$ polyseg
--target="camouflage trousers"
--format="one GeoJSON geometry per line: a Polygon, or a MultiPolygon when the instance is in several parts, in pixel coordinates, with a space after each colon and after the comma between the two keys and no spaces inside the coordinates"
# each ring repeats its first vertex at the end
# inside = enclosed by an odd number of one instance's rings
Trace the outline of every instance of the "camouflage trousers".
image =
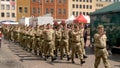
{"type": "Polygon", "coordinates": [[[69,44],[68,39],[64,39],[66,40],[61,40],[60,52],[61,58],[62,60],[64,53],[64,48],[65,50],[66,55],[69,55],[69,44]]]}
{"type": "Polygon", "coordinates": [[[51,57],[54,57],[54,49],[55,51],[54,42],[52,41],[45,41],[45,47],[44,45],[45,50],[45,52],[44,50],[45,56],[46,56],[50,54],[51,57]]]}
{"type": "Polygon", "coordinates": [[[98,48],[95,48],[95,60],[94,67],[97,68],[98,68],[99,63],[100,65],[100,61],[102,58],[105,68],[110,68],[111,67],[108,61],[108,53],[106,49],[107,48],[102,49],[98,48]]]}
{"type": "Polygon", "coordinates": [[[81,47],[79,41],[78,43],[74,42],[73,42],[71,47],[72,51],[71,59],[74,60],[74,56],[77,51],[78,56],[79,54],[79,59],[82,60],[83,58],[82,48],[81,47]]]}

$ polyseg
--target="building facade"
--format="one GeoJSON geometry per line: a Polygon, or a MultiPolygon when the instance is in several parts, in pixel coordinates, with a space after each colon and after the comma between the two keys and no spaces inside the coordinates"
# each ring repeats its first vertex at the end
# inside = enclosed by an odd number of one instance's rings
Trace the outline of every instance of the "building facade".
{"type": "Polygon", "coordinates": [[[0,0],[0,21],[2,21],[7,20],[16,21],[16,0],[0,0]]]}
{"type": "Polygon", "coordinates": [[[16,16],[17,19],[15,20],[19,21],[19,19],[26,17],[30,17],[31,16],[30,13],[30,0],[18,0],[16,1],[17,3],[17,10],[16,8],[17,18],[16,16]]]}
{"type": "Polygon", "coordinates": [[[37,17],[42,15],[42,11],[41,13],[42,7],[42,1],[40,0],[30,0],[30,16],[32,16],[37,17]]]}
{"type": "Polygon", "coordinates": [[[30,17],[34,16],[35,17],[42,16],[46,14],[51,14],[55,20],[57,20],[66,19],[72,15],[77,16],[81,14],[88,15],[92,12],[93,12],[110,4],[114,2],[118,2],[120,0],[0,0],[0,21],[7,20],[20,21],[18,20],[24,17],[30,17]]]}
{"type": "Polygon", "coordinates": [[[70,0],[69,3],[69,18],[71,15],[78,16],[81,14],[88,15],[89,13],[94,11],[95,9],[94,5],[95,7],[95,0],[70,0]]]}
{"type": "Polygon", "coordinates": [[[95,11],[100,9],[106,6],[118,1],[119,0],[112,0],[114,1],[110,0],[106,0],[100,1],[102,0],[96,0],[95,7],[95,11]]]}
{"type": "Polygon", "coordinates": [[[30,5],[31,3],[31,8],[30,13],[31,15],[37,17],[38,16],[42,16],[46,14],[51,14],[52,15],[54,19],[67,19],[68,17],[68,0],[31,0],[31,1],[30,5]]]}
{"type": "Polygon", "coordinates": [[[68,17],[73,16],[71,15],[77,16],[81,15],[79,14],[89,15],[90,13],[102,8],[115,2],[119,2],[119,0],[69,0],[69,1],[68,7],[69,11],[68,15],[69,13],[68,17]]]}

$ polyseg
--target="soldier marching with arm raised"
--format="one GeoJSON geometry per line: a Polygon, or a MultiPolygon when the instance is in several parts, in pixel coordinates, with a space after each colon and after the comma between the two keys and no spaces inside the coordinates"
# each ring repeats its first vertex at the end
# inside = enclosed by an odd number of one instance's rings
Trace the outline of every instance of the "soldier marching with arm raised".
{"type": "Polygon", "coordinates": [[[85,24],[81,23],[78,25],[80,26],[80,30],[81,34],[80,35],[81,39],[80,37],[81,41],[82,49],[83,57],[86,58],[87,58],[86,54],[85,49],[84,36],[84,25],[85,24]]]}
{"type": "Polygon", "coordinates": [[[74,62],[74,58],[75,52],[78,52],[79,57],[81,65],[82,64],[86,62],[83,60],[82,46],[80,42],[81,41],[80,38],[81,38],[80,35],[81,32],[79,30],[79,26],[77,25],[75,25],[75,30],[72,31],[72,47],[71,45],[72,50],[72,54],[71,59],[72,59],[72,63],[76,63],[74,62]]]}
{"type": "Polygon", "coordinates": [[[65,52],[67,56],[67,60],[69,61],[70,60],[70,56],[68,55],[70,55],[69,50],[69,28],[68,30],[67,25],[64,25],[63,28],[62,33],[62,37],[61,42],[60,51],[61,59],[63,59],[64,51],[65,48],[65,52]]]}
{"type": "Polygon", "coordinates": [[[58,51],[60,48],[61,43],[61,39],[62,33],[61,32],[60,25],[57,25],[57,29],[55,31],[55,54],[57,57],[58,51]]]}
{"type": "Polygon", "coordinates": [[[106,36],[106,32],[104,32],[104,28],[103,25],[99,25],[98,28],[98,34],[97,32],[94,36],[95,43],[94,41],[95,53],[95,62],[94,67],[97,68],[98,68],[98,66],[100,63],[101,58],[102,58],[105,68],[110,68],[110,65],[108,61],[108,54],[106,46],[107,37],[106,36]]]}
{"type": "Polygon", "coordinates": [[[55,40],[55,35],[54,30],[53,30],[51,25],[49,24],[47,24],[47,28],[44,32],[45,36],[44,40],[45,38],[45,51],[46,49],[45,54],[45,59],[47,59],[47,57],[49,54],[50,52],[51,60],[52,61],[54,61],[56,59],[54,55],[55,45],[54,46],[55,40]]]}

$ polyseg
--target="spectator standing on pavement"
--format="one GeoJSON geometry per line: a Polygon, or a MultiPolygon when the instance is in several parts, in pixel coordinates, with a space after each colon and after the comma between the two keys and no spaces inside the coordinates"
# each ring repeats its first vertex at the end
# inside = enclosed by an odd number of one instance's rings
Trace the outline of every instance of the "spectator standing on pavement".
{"type": "Polygon", "coordinates": [[[105,68],[110,68],[110,65],[108,61],[108,54],[106,46],[107,37],[106,36],[106,32],[104,30],[104,26],[103,25],[99,25],[98,28],[98,34],[97,32],[94,36],[95,41],[94,46],[95,44],[95,62],[94,67],[97,68],[98,68],[98,66],[100,63],[101,58],[102,58],[105,68]]]}

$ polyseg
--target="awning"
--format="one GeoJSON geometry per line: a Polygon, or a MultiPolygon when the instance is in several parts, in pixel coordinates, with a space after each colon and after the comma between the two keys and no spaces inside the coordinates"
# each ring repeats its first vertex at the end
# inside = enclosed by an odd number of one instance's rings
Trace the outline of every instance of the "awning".
{"type": "Polygon", "coordinates": [[[83,14],[81,14],[81,15],[77,17],[74,21],[74,23],[87,23],[87,20],[83,14]]]}

